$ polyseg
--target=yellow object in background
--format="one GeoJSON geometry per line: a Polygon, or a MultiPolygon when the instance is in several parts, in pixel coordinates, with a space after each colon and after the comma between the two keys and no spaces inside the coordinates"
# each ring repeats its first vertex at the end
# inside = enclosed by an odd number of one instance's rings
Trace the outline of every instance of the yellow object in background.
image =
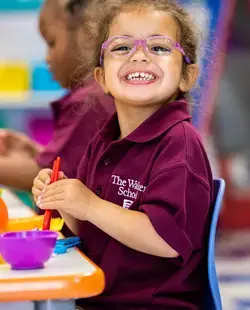
{"type": "MultiPolygon", "coordinates": [[[[15,232],[18,231],[24,231],[36,229],[42,229],[44,216],[40,215],[41,216],[28,217],[30,218],[10,219],[8,222],[7,227],[7,231],[15,232]]],[[[61,218],[52,218],[50,226],[50,230],[60,232],[64,224],[64,220],[61,218]]]]}
{"type": "Polygon", "coordinates": [[[23,99],[24,93],[26,97],[30,87],[30,70],[28,64],[21,62],[11,62],[0,62],[0,98],[14,99],[19,99],[17,98],[23,99]]]}

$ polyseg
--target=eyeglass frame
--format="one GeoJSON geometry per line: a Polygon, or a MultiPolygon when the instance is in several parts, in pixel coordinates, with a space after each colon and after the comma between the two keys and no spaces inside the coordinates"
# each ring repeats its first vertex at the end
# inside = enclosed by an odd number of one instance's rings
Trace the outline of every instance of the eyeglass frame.
{"type": "MultiPolygon", "coordinates": [[[[139,46],[142,46],[147,53],[147,54],[152,55],[148,50],[147,44],[146,44],[148,39],[149,40],[153,38],[163,38],[168,39],[172,42],[173,46],[173,48],[179,50],[183,56],[185,61],[187,64],[191,64],[191,59],[187,56],[179,42],[173,41],[170,37],[166,36],[151,36],[146,39],[134,39],[128,36],[113,36],[108,39],[102,43],[101,48],[100,58],[99,61],[101,66],[103,63],[103,59],[104,53],[108,46],[111,41],[116,38],[128,38],[133,40],[134,44],[133,48],[131,50],[125,57],[129,57],[134,54],[139,46]]],[[[155,56],[158,57],[166,57],[166,55],[164,56],[155,56]]],[[[112,55],[111,51],[110,54],[112,55]]]]}

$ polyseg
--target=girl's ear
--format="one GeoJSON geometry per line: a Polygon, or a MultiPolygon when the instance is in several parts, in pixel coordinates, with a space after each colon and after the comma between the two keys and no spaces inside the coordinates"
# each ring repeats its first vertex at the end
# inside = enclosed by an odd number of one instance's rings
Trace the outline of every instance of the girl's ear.
{"type": "Polygon", "coordinates": [[[109,91],[106,84],[105,77],[105,71],[103,67],[96,67],[94,71],[94,75],[95,79],[99,85],[100,85],[104,92],[104,93],[108,94],[109,92],[109,91]]]}
{"type": "Polygon", "coordinates": [[[181,92],[185,93],[191,90],[197,80],[199,73],[199,68],[198,64],[192,64],[188,65],[186,70],[187,70],[186,74],[182,78],[180,83],[179,88],[181,91],[181,92]]]}

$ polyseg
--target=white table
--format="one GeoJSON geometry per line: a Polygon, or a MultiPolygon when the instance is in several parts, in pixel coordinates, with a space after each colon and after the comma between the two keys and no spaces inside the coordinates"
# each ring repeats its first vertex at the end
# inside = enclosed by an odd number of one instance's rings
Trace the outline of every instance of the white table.
{"type": "MultiPolygon", "coordinates": [[[[14,271],[6,264],[0,266],[0,310],[31,310],[35,309],[43,310],[47,309],[54,310],[71,310],[75,309],[75,299],[91,297],[102,293],[105,284],[103,271],[93,263],[77,249],[72,248],[65,254],[54,256],[49,260],[44,269],[21,271],[14,271]]],[[[10,192],[7,189],[2,196],[6,203],[11,217],[25,217],[34,215],[33,211],[26,206],[10,192]]]]}
{"type": "Polygon", "coordinates": [[[2,197],[6,204],[8,208],[8,214],[10,219],[17,218],[24,218],[34,216],[35,212],[30,208],[23,204],[11,191],[7,189],[3,189],[2,197]]]}

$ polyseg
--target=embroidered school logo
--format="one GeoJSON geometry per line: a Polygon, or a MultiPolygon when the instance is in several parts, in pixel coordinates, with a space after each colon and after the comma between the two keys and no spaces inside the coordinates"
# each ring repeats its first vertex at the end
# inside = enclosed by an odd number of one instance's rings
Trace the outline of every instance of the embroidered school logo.
{"type": "Polygon", "coordinates": [[[127,209],[132,205],[133,201],[132,200],[124,199],[123,202],[123,208],[126,208],[127,209]]]}
{"type": "Polygon", "coordinates": [[[118,195],[126,198],[123,202],[123,207],[128,209],[137,198],[138,197],[138,193],[146,191],[146,187],[136,180],[128,178],[129,179],[123,179],[119,176],[115,175],[112,175],[112,184],[116,185],[118,187],[117,192],[118,195]]]}

